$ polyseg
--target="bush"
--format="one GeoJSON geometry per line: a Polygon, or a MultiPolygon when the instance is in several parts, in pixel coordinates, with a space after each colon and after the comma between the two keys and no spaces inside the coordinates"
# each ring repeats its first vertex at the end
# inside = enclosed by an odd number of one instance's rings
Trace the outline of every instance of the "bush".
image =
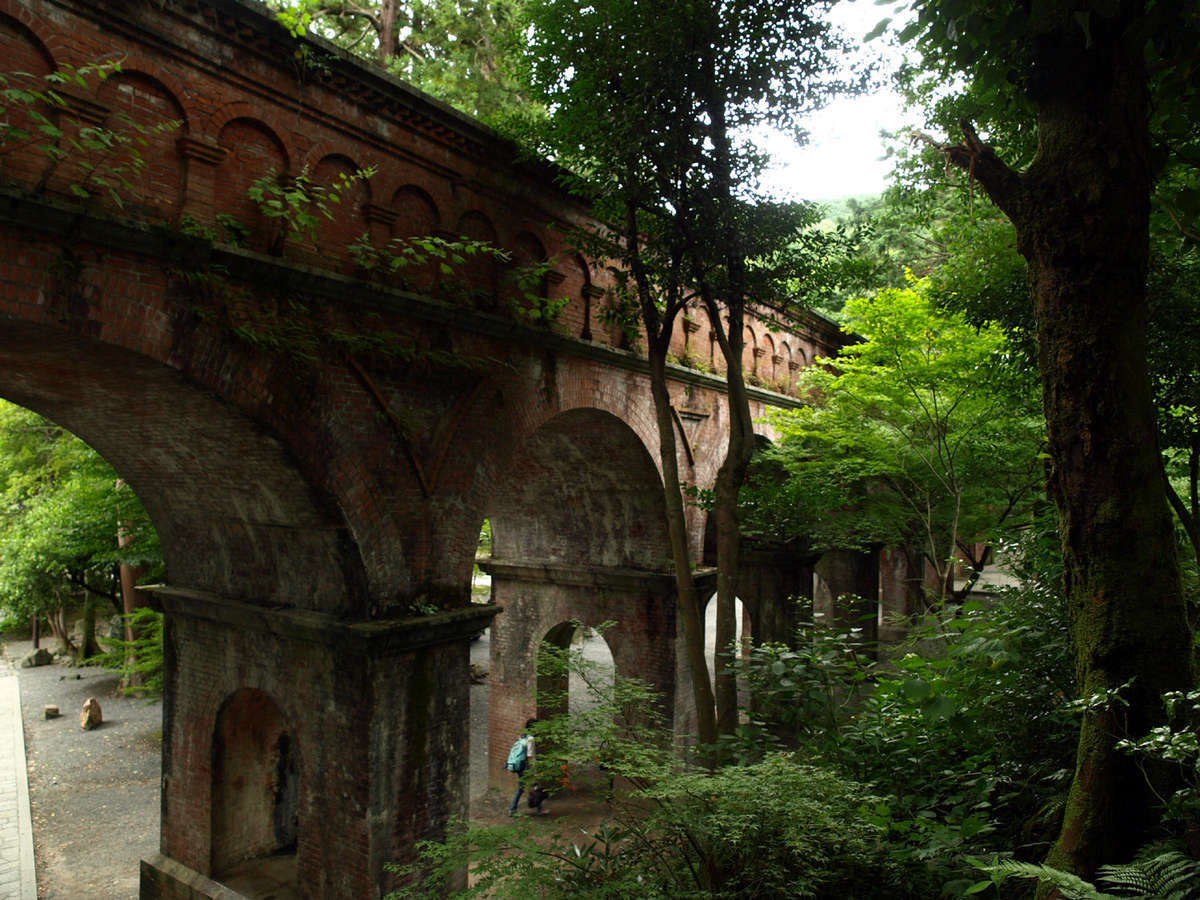
{"type": "Polygon", "coordinates": [[[161,695],[164,687],[163,630],[163,615],[148,607],[139,607],[126,617],[135,636],[132,641],[114,640],[110,649],[88,661],[121,671],[125,692],[153,697],[161,695]]]}
{"type": "Polygon", "coordinates": [[[908,642],[891,649],[891,661],[876,662],[855,634],[812,625],[799,633],[796,649],[777,646],[755,648],[741,667],[752,691],[752,714],[761,729],[848,777],[894,799],[873,809],[875,824],[886,829],[897,857],[931,866],[940,889],[966,870],[965,854],[1014,850],[1020,859],[1041,859],[1057,831],[1057,814],[1071,774],[1078,728],[1068,702],[1076,695],[1067,621],[1052,528],[1026,532],[1006,554],[1017,561],[1023,587],[1001,591],[995,598],[954,607],[913,627],[908,642]]]}
{"type": "MultiPolygon", "coordinates": [[[[910,888],[919,880],[888,852],[885,829],[871,819],[889,800],[825,767],[801,764],[794,755],[758,747],[759,762],[721,767],[713,771],[690,769],[677,758],[671,733],[660,723],[661,698],[636,679],[600,677],[579,651],[543,646],[538,673],[565,689],[572,673],[582,677],[592,697],[583,712],[539,722],[533,730],[539,742],[538,777],[546,784],[548,773],[560,773],[577,784],[580,772],[598,767],[603,779],[619,778],[623,789],[610,797],[610,821],[573,842],[549,832],[531,833],[527,821],[495,827],[457,824],[444,843],[424,843],[417,864],[395,870],[410,883],[391,898],[425,897],[443,893],[458,871],[471,866],[473,883],[456,897],[575,898],[794,898],[815,897],[874,898],[927,896],[910,888]]],[[[560,698],[538,696],[551,706],[560,698]]]]}

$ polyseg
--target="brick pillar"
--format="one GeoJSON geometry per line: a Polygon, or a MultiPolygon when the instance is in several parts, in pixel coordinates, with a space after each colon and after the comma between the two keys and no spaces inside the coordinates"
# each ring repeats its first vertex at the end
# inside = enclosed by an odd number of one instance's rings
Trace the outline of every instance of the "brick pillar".
{"type": "Polygon", "coordinates": [[[489,674],[489,786],[510,789],[513,779],[503,768],[514,737],[520,734],[526,720],[536,714],[536,667],[539,645],[548,636],[557,637],[561,626],[574,620],[593,626],[609,620],[616,623],[605,635],[618,674],[645,680],[663,696],[663,711],[669,721],[675,707],[675,587],[673,575],[606,567],[516,563],[494,560],[480,566],[491,575],[494,602],[503,609],[493,622],[490,639],[491,655],[489,674]]]}
{"type": "MultiPolygon", "coordinates": [[[[377,898],[392,887],[383,864],[408,860],[415,840],[440,837],[450,816],[466,814],[469,641],[492,613],[477,606],[415,619],[349,623],[318,612],[268,609],[195,592],[160,587],[157,593],[166,611],[163,773],[161,855],[143,862],[142,898],[210,896],[222,873],[213,871],[214,845],[222,841],[213,831],[229,827],[229,785],[214,785],[214,741],[220,724],[222,754],[235,759],[227,745],[240,739],[236,729],[220,716],[232,696],[263,697],[264,708],[274,706],[298,780],[287,810],[294,811],[298,882],[310,896],[326,898],[377,898]]],[[[235,790],[260,793],[267,801],[236,799],[240,816],[269,816],[273,785],[239,784],[235,790]]],[[[250,768],[239,773],[250,780],[257,770],[250,768]]]]}
{"type": "Polygon", "coordinates": [[[743,543],[737,593],[750,613],[752,622],[751,633],[756,644],[767,642],[795,645],[797,627],[800,621],[810,617],[813,597],[813,564],[820,556],[805,547],[748,538],[743,543]]]}
{"type": "Polygon", "coordinates": [[[863,638],[870,641],[877,639],[877,613],[879,589],[879,566],[876,552],[863,552],[843,550],[831,550],[823,554],[814,567],[814,612],[824,614],[822,622],[839,627],[854,627],[863,629],[863,638]],[[839,598],[849,594],[860,599],[848,605],[839,598]]]}
{"type": "Polygon", "coordinates": [[[895,642],[903,639],[907,632],[906,620],[921,609],[923,560],[906,548],[896,547],[885,547],[879,553],[881,625],[880,630],[880,641],[895,642]]]}

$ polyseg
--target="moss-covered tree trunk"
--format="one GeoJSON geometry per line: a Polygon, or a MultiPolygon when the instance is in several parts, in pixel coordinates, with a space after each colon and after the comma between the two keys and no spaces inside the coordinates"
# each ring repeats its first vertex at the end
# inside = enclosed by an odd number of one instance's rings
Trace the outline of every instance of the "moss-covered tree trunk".
{"type": "Polygon", "coordinates": [[[1108,45],[1074,54],[1053,47],[1061,81],[1039,104],[1040,153],[1027,175],[1019,243],[1031,266],[1049,447],[1053,465],[1048,486],[1059,515],[1078,682],[1084,697],[1123,687],[1128,706],[1115,704],[1084,717],[1063,828],[1048,862],[1091,877],[1101,863],[1127,858],[1147,838],[1155,800],[1143,771],[1114,745],[1122,736],[1142,736],[1162,720],[1161,693],[1191,687],[1190,637],[1181,588],[1174,533],[1162,480],[1155,417],[1145,362],[1150,175],[1147,98],[1141,48],[1113,39],[1108,45]]]}
{"type": "Polygon", "coordinates": [[[1100,864],[1125,859],[1148,838],[1157,800],[1141,767],[1114,746],[1123,737],[1140,737],[1163,720],[1161,693],[1191,687],[1191,638],[1186,620],[1172,523],[1166,500],[1146,365],[1146,286],[1151,175],[1146,77],[1141,47],[1128,19],[1092,17],[1087,37],[1075,24],[1049,33],[1035,45],[1031,95],[1038,112],[1039,151],[1025,174],[1010,171],[966,126],[966,144],[944,148],[953,161],[974,174],[1016,226],[1019,248],[1030,264],[1051,466],[1047,484],[1059,516],[1078,684],[1084,696],[1120,689],[1125,700],[1085,715],[1061,834],[1047,861],[1090,878],[1100,864]]]}

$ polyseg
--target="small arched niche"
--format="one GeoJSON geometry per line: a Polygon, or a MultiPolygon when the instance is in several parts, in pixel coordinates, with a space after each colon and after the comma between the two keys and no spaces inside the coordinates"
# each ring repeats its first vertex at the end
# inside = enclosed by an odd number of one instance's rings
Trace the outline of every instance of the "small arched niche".
{"type": "Polygon", "coordinates": [[[243,688],[230,695],[221,706],[214,730],[212,754],[212,873],[217,879],[230,874],[249,861],[267,857],[295,854],[298,841],[301,768],[295,737],[277,703],[262,690],[243,688]]]}

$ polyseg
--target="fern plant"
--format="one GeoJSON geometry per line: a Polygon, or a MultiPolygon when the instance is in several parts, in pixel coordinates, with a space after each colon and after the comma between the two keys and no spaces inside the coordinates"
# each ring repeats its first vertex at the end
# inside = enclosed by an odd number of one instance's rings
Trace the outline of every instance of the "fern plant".
{"type": "Polygon", "coordinates": [[[1114,892],[1116,896],[1154,898],[1158,900],[1193,900],[1200,897],[1200,861],[1173,849],[1153,856],[1136,860],[1127,864],[1106,865],[1099,868],[1099,881],[1105,888],[1114,892]]]}
{"type": "Polygon", "coordinates": [[[1145,900],[1197,900],[1200,896],[1200,862],[1174,849],[1125,863],[1101,866],[1098,871],[1098,886],[1070,873],[1046,865],[1004,860],[991,864],[974,863],[991,877],[989,881],[976,882],[966,893],[981,893],[991,885],[998,885],[1010,877],[1034,879],[1057,890],[1060,895],[1071,900],[1114,900],[1133,897],[1145,900]]]}

